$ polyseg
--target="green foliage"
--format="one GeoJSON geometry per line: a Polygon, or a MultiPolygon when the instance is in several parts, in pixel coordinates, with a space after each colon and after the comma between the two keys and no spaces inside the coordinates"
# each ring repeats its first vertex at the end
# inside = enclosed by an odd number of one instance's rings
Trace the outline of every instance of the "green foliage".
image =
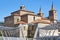
{"type": "Polygon", "coordinates": [[[0,32],[0,36],[2,36],[1,31],[0,32]]]}
{"type": "Polygon", "coordinates": [[[4,23],[2,22],[0,22],[0,26],[4,26],[4,23]]]}

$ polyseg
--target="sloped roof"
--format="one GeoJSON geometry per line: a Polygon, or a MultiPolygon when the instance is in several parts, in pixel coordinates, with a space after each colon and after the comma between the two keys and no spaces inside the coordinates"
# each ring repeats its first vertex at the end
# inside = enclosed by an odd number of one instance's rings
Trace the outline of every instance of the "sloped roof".
{"type": "Polygon", "coordinates": [[[28,11],[28,10],[17,10],[17,11],[12,12],[11,14],[13,14],[14,16],[22,16],[20,15],[20,11],[23,11],[23,12],[30,12],[23,15],[34,15],[34,14],[32,14],[32,13],[35,13],[31,11],[28,11]],[[30,14],[31,13],[31,14],[30,14]]]}
{"type": "Polygon", "coordinates": [[[30,23],[43,23],[50,24],[50,20],[42,19],[38,19],[32,22],[30,23]]]}
{"type": "Polygon", "coordinates": [[[22,21],[20,21],[15,24],[26,24],[26,22],[22,21]]]}
{"type": "Polygon", "coordinates": [[[21,11],[19,10],[12,12],[11,14],[17,13],[21,11]]]}
{"type": "Polygon", "coordinates": [[[34,12],[26,10],[18,10],[13,12],[10,14],[19,13],[21,11],[27,12],[34,13],[34,12]]]}
{"type": "Polygon", "coordinates": [[[47,18],[43,18],[43,17],[40,19],[45,20],[50,20],[47,18]]]}
{"type": "Polygon", "coordinates": [[[31,12],[29,13],[34,13],[34,12],[27,10],[20,10],[20,11],[31,12]]]}
{"type": "Polygon", "coordinates": [[[35,16],[35,14],[25,13],[27,14],[20,15],[22,16],[26,15],[30,15],[35,16]]]}
{"type": "Polygon", "coordinates": [[[20,14],[12,14],[15,16],[20,16],[20,14]]]}

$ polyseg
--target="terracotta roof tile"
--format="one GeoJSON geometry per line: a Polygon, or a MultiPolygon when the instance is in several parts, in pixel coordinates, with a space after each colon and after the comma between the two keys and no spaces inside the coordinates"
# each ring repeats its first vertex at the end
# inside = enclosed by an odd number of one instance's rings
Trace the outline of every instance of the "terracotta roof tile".
{"type": "Polygon", "coordinates": [[[19,10],[12,12],[11,14],[19,13],[21,11],[19,10]]]}
{"type": "Polygon", "coordinates": [[[20,16],[20,14],[13,14],[13,16],[20,16]]]}
{"type": "Polygon", "coordinates": [[[43,20],[49,20],[46,18],[40,18],[43,20]]]}
{"type": "Polygon", "coordinates": [[[51,22],[48,20],[42,20],[38,19],[30,23],[44,23],[49,24],[51,22]]]}
{"type": "Polygon", "coordinates": [[[34,13],[34,12],[26,10],[20,10],[20,11],[31,12],[29,13],[34,13]]]}
{"type": "Polygon", "coordinates": [[[20,22],[15,23],[17,24],[26,24],[26,22],[20,21],[20,22]]]}
{"type": "Polygon", "coordinates": [[[25,13],[27,14],[20,15],[22,16],[26,15],[30,15],[35,16],[35,14],[25,13]]]}
{"type": "Polygon", "coordinates": [[[9,18],[13,16],[6,16],[8,17],[3,17],[5,18],[9,18]]]}

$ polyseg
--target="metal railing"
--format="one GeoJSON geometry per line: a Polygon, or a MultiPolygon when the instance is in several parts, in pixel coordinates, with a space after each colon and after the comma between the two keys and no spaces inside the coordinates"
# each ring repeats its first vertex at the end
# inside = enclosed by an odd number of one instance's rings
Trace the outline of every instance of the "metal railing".
{"type": "Polygon", "coordinates": [[[46,37],[34,38],[25,38],[13,37],[0,37],[0,40],[60,40],[60,37],[56,36],[54,37],[46,37]]]}

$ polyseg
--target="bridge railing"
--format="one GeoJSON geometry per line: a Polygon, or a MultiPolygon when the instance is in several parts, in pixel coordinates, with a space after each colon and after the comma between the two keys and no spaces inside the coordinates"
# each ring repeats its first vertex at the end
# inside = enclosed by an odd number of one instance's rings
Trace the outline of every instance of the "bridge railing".
{"type": "Polygon", "coordinates": [[[25,38],[13,37],[0,37],[0,40],[60,40],[60,37],[47,37],[35,38],[25,38]]]}

